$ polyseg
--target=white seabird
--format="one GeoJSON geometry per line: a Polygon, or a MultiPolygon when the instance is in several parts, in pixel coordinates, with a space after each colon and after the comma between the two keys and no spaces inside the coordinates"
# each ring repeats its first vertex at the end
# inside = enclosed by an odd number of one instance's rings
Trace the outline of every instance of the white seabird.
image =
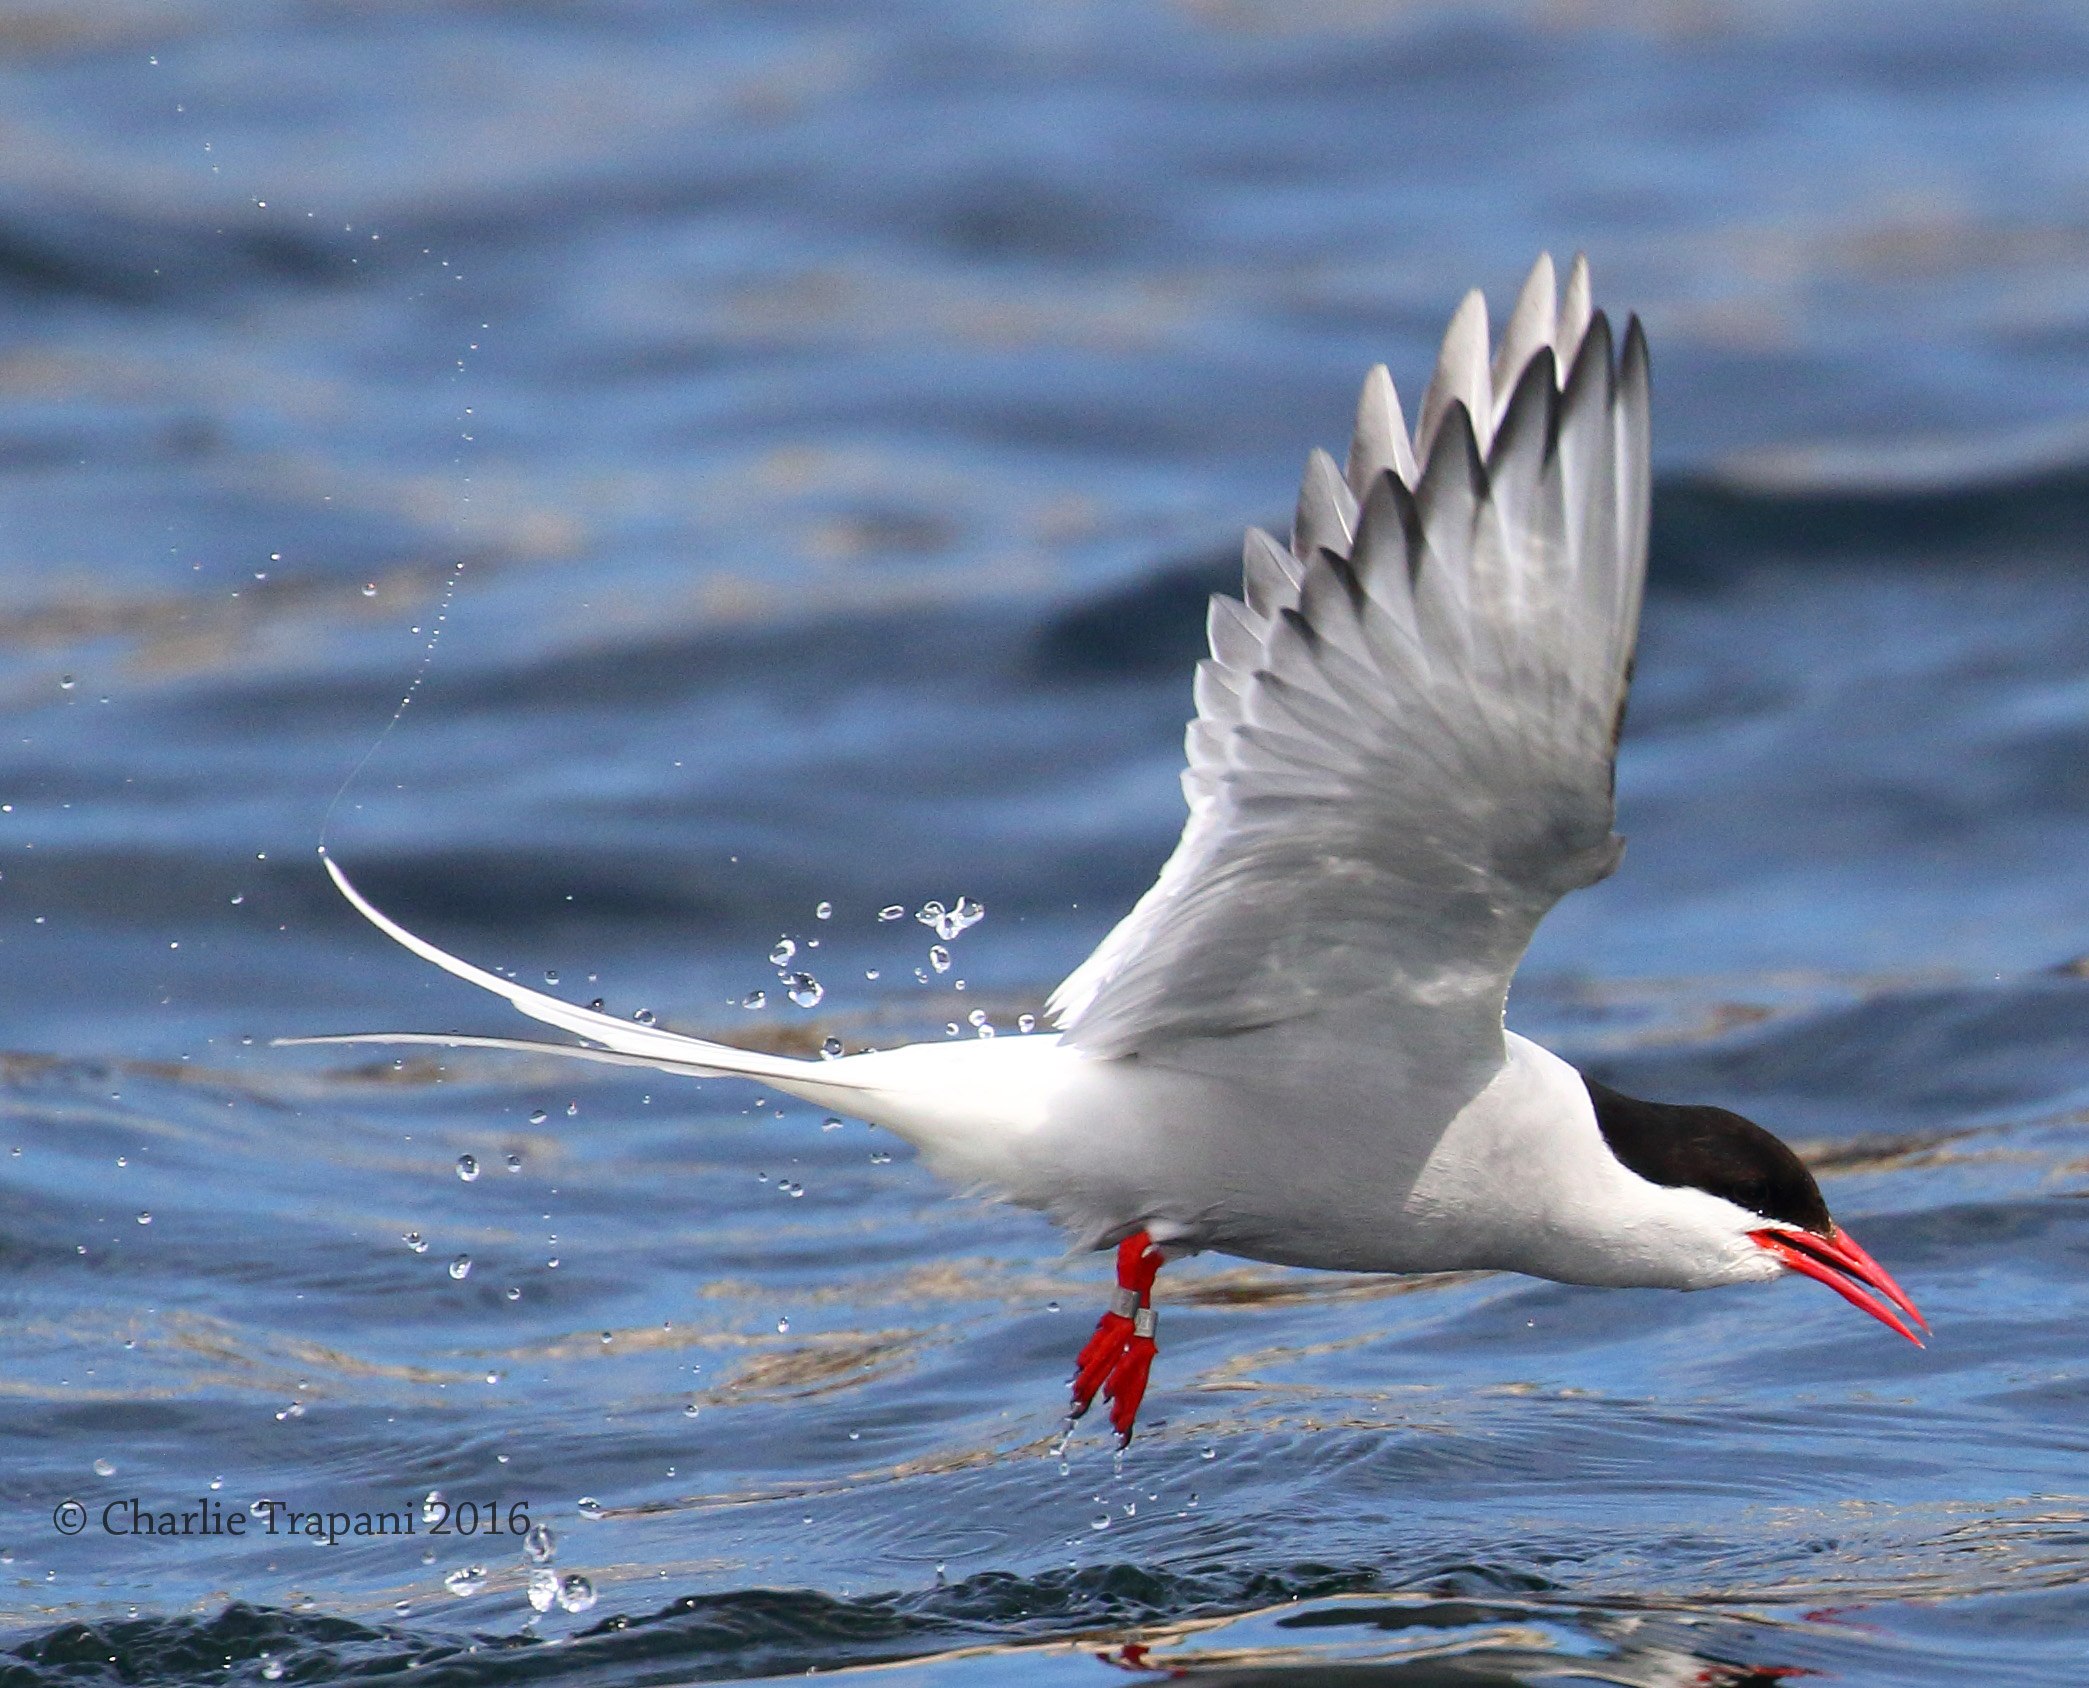
{"type": "Polygon", "coordinates": [[[694,1075],[743,1077],[896,1131],[948,1179],[1051,1214],[1082,1248],[1118,1247],[1118,1294],[1075,1366],[1074,1416],[1102,1390],[1128,1440],[1154,1353],[1154,1274],[1167,1257],[1206,1249],[1280,1265],[1372,1272],[1502,1269],[1575,1284],[1698,1289],[1806,1274],[1914,1341],[1922,1317],[1893,1279],[1835,1224],[1808,1169],[1778,1138],[1734,1113],[1624,1098],[1503,1025],[1507,988],[1539,920],[1561,896],[1614,870],[1614,766],[1639,618],[1649,533],[1648,355],[1636,317],[1617,348],[1578,258],[1560,297],[1550,257],[1540,257],[1491,356],[1484,300],[1471,292],[1453,315],[1411,439],[1385,367],[1366,376],[1345,467],[1316,450],[1305,472],[1290,545],[1248,532],[1242,598],[1214,597],[1187,742],[1188,823],[1154,886],[1050,999],[1056,1031],[807,1061],[742,1050],[568,1004],[450,956],[373,908],[330,856],[326,870],[358,911],[407,949],[587,1045],[403,1032],[288,1040],[521,1048],[694,1075]]]}

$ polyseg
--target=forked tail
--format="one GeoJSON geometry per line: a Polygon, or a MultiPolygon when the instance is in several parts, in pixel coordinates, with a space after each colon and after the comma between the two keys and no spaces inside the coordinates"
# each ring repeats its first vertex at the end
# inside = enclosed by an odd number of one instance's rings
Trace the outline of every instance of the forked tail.
{"type": "Polygon", "coordinates": [[[578,1007],[465,962],[403,928],[367,901],[330,856],[322,858],[327,871],[344,898],[377,928],[412,953],[467,982],[503,998],[525,1015],[589,1040],[594,1047],[458,1034],[379,1032],[274,1039],[277,1045],[349,1044],[422,1045],[511,1049],[701,1077],[739,1077],[760,1080],[810,1100],[851,1112],[850,1097],[872,1086],[846,1062],[811,1061],[743,1049],[618,1019],[598,1010],[578,1007]]]}

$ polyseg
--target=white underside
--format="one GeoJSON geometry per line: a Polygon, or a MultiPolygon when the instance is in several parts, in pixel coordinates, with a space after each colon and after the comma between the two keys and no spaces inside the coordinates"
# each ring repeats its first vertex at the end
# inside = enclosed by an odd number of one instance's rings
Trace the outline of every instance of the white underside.
{"type": "Polygon", "coordinates": [[[1191,1051],[1182,1062],[1090,1058],[1053,1035],[913,1046],[852,1058],[782,1087],[888,1127],[917,1145],[932,1168],[957,1183],[1050,1213],[1084,1246],[1101,1246],[1141,1227],[1168,1244],[1295,1266],[1380,1272],[1499,1268],[1575,1283],[1693,1288],[1776,1277],[1776,1266],[1743,1237],[1747,1216],[1719,1197],[1649,1185],[1608,1153],[1579,1072],[1535,1043],[1505,1033],[1507,1060],[1447,1121],[1394,1117],[1375,1099],[1400,1094],[1369,1049],[1315,1048],[1309,1060],[1285,1059],[1286,1029],[1275,1028],[1191,1051]]]}

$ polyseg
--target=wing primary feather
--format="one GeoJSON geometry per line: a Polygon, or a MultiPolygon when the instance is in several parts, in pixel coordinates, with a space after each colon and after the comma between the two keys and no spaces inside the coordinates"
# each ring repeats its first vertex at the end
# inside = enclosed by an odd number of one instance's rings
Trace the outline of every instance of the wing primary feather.
{"type": "Polygon", "coordinates": [[[1250,618],[1252,612],[1237,600],[1218,593],[1210,599],[1207,620],[1207,636],[1213,659],[1223,668],[1235,673],[1243,673],[1254,665],[1267,617],[1250,618]]]}
{"type": "MultiPolygon", "coordinates": [[[[1360,610],[1367,599],[1368,594],[1350,555],[1324,550],[1316,554],[1316,560],[1342,587],[1352,607],[1360,610]]],[[[1301,603],[1313,576],[1309,573],[1301,588],[1301,603]]]]}
{"type": "Polygon", "coordinates": [[[1556,278],[1550,253],[1541,253],[1526,279],[1502,335],[1490,371],[1495,410],[1492,420],[1497,428],[1529,361],[1540,349],[1551,346],[1557,329],[1556,278]]]}
{"type": "Polygon", "coordinates": [[[1357,501],[1327,451],[1317,448],[1311,454],[1302,480],[1294,523],[1292,550],[1303,561],[1322,548],[1346,555],[1352,542],[1358,510],[1357,501]]]}
{"type": "Polygon", "coordinates": [[[1372,609],[1397,631],[1391,645],[1399,661],[1412,661],[1419,656],[1413,598],[1414,571],[1420,554],[1421,538],[1412,492],[1388,472],[1374,481],[1364,504],[1349,564],[1372,609]]]}
{"type": "Polygon", "coordinates": [[[1561,369],[1570,368],[1575,359],[1592,318],[1593,300],[1590,272],[1585,254],[1577,253],[1571,265],[1559,310],[1553,342],[1561,369]]]}
{"type": "Polygon", "coordinates": [[[1454,484],[1461,489],[1459,494],[1476,505],[1488,499],[1490,482],[1485,458],[1479,444],[1474,417],[1462,400],[1456,400],[1447,409],[1437,431],[1416,493],[1426,532],[1433,503],[1447,496],[1443,489],[1454,484]]]}
{"type": "Polygon", "coordinates": [[[1607,315],[1596,311],[1585,328],[1562,385],[1571,391],[1589,381],[1605,382],[1606,404],[1611,402],[1609,395],[1615,376],[1612,341],[1607,315]]]}
{"type": "Polygon", "coordinates": [[[1425,550],[1425,533],[1419,504],[1414,485],[1389,476],[1382,478],[1376,490],[1381,491],[1386,504],[1393,512],[1400,528],[1410,588],[1421,571],[1425,550]]]}
{"type": "Polygon", "coordinates": [[[1463,404],[1471,418],[1491,419],[1487,313],[1483,295],[1475,289],[1467,294],[1453,315],[1445,333],[1438,361],[1423,399],[1415,440],[1415,455],[1425,477],[1435,441],[1452,405],[1463,404]]]}
{"type": "Polygon", "coordinates": [[[1360,392],[1346,468],[1346,481],[1359,503],[1366,497],[1371,484],[1379,474],[1390,472],[1411,486],[1418,472],[1396,389],[1386,366],[1378,363],[1367,373],[1360,392]]]}
{"type": "MultiPolygon", "coordinates": [[[[1310,647],[1318,647],[1323,641],[1323,636],[1301,608],[1287,607],[1277,620],[1302,638],[1310,647]]],[[[1265,668],[1257,671],[1255,678],[1258,683],[1284,683],[1281,677],[1274,674],[1272,670],[1265,668]]]]}
{"type": "MultiPolygon", "coordinates": [[[[1623,587],[1614,632],[1621,691],[1627,688],[1643,600],[1647,559],[1651,464],[1650,438],[1651,360],[1642,325],[1635,313],[1628,320],[1615,389],[1619,509],[1617,517],[1623,587]]],[[[1623,700],[1621,695],[1617,730],[1622,731],[1623,700]]]]}
{"type": "Polygon", "coordinates": [[[1542,346],[1524,366],[1503,409],[1497,430],[1486,451],[1489,476],[1495,475],[1499,466],[1531,450],[1526,439],[1532,429],[1542,429],[1541,441],[1534,456],[1541,460],[1551,455],[1557,436],[1560,394],[1551,348],[1542,346]]]}
{"type": "Polygon", "coordinates": [[[1285,604],[1295,602],[1302,566],[1290,551],[1260,528],[1249,528],[1243,542],[1243,595],[1250,609],[1266,620],[1285,604]]]}

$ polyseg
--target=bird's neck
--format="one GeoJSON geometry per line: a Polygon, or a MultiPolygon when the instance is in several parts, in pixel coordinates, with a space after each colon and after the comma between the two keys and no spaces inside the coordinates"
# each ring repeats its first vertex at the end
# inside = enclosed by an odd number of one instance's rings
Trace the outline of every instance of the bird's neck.
{"type": "Polygon", "coordinates": [[[1658,1187],[1622,1165],[1603,1137],[1585,1081],[1576,1068],[1534,1043],[1510,1032],[1504,1066],[1443,1133],[1406,1202],[1408,1219],[1456,1240],[1460,1265],[1509,1270],[1571,1283],[1692,1289],[1761,1277],[1760,1253],[1739,1238],[1730,1204],[1696,1190],[1658,1187]]]}

